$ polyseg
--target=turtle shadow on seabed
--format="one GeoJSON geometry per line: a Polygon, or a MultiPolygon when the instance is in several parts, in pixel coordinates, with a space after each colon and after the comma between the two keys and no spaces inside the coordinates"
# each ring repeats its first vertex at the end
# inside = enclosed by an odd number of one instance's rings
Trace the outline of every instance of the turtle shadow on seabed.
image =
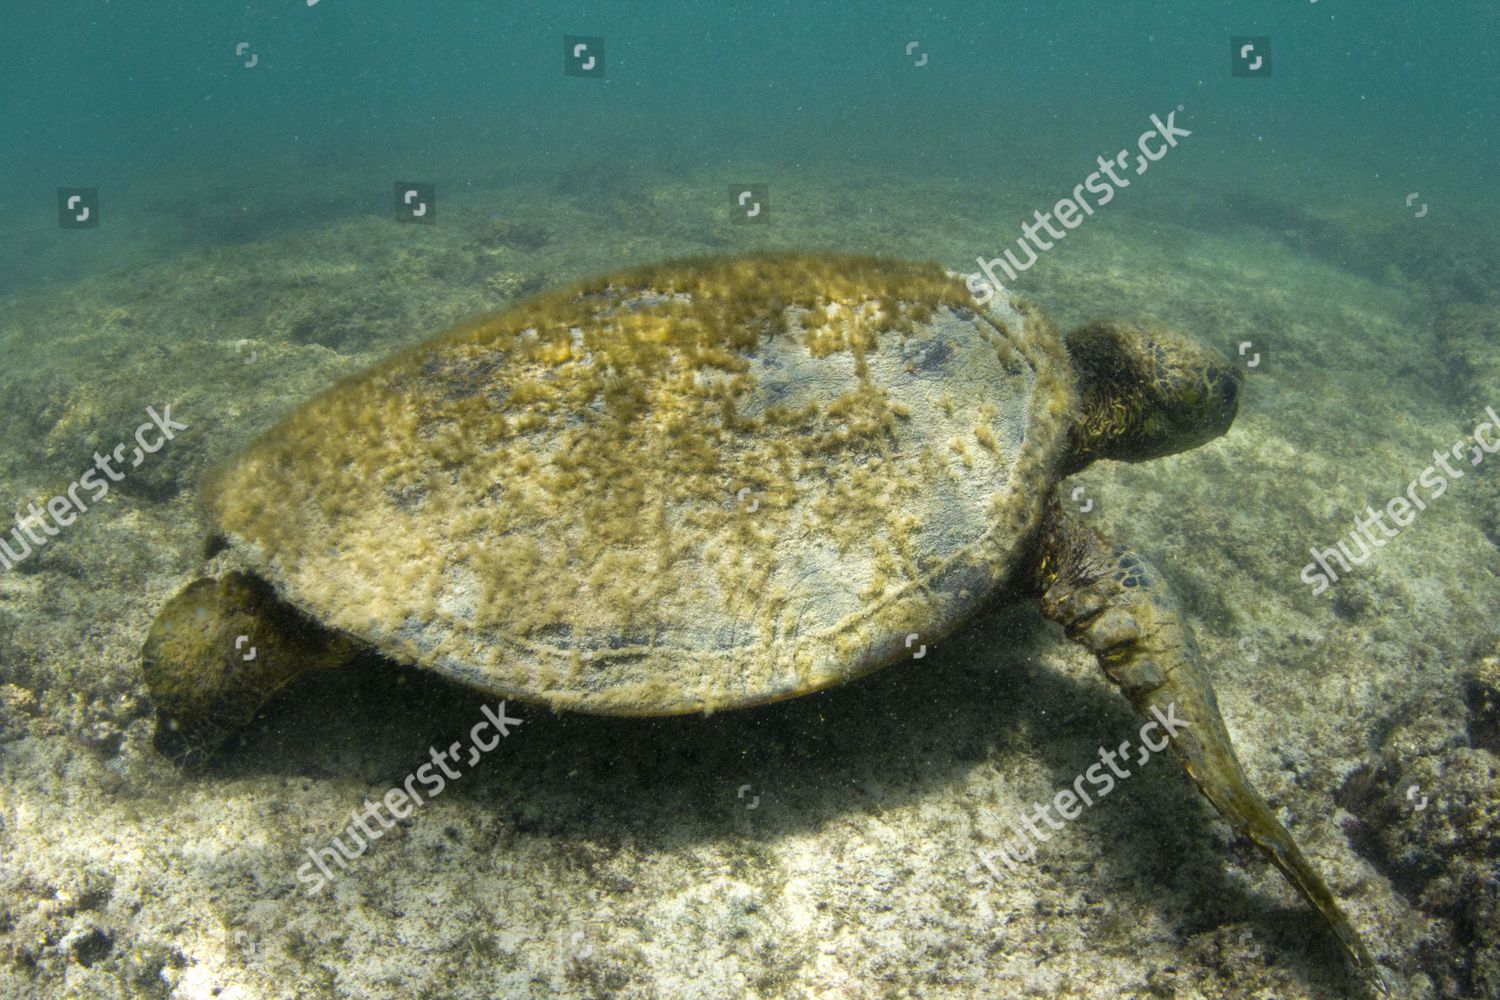
{"type": "MultiPolygon", "coordinates": [[[[442,792],[443,798],[498,821],[516,834],[576,845],[632,843],[643,854],[661,856],[727,840],[749,846],[912,807],[965,783],[978,765],[1029,756],[1040,760],[1048,775],[970,814],[993,813],[1008,831],[1019,831],[1022,809],[1069,785],[1094,759],[1095,748],[1135,736],[1140,720],[1089,662],[1066,674],[1038,662],[1049,651],[1084,660],[1038,613],[1033,600],[1000,601],[917,660],[902,662],[846,685],[779,703],[705,717],[619,718],[555,712],[542,706],[508,702],[507,713],[525,722],[442,792]]],[[[1185,938],[1225,924],[1248,925],[1274,941],[1305,981],[1340,982],[1334,947],[1320,938],[1318,918],[1289,894],[1279,899],[1224,869],[1224,847],[1233,840],[1171,758],[1141,770],[1067,827],[1087,844],[1070,852],[1043,843],[1015,874],[1022,880],[1088,884],[1100,895],[1123,894],[1154,903],[1185,938]]],[[[350,782],[371,787],[349,793],[349,809],[400,784],[437,749],[464,739],[491,700],[425,672],[367,655],[345,670],[310,673],[273,699],[241,737],[206,764],[199,778],[231,780],[259,775],[300,775],[327,781],[333,795],[350,782]]],[[[942,876],[966,896],[987,893],[969,875],[993,843],[965,837],[942,876]]],[[[1252,845],[1231,843],[1237,865],[1250,873],[1258,868],[1252,845]]]]}

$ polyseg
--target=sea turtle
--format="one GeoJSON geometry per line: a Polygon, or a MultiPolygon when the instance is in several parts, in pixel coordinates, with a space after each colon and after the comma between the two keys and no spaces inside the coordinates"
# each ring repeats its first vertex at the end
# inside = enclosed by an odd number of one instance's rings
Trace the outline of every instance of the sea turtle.
{"type": "Polygon", "coordinates": [[[1240,769],[1188,624],[1156,568],[1067,513],[1057,497],[1060,478],[1102,458],[1136,462],[1194,447],[1225,433],[1235,416],[1242,377],[1221,355],[1157,325],[1100,321],[1063,337],[1028,303],[937,266],[826,254],[774,254],[678,262],[624,271],[541,296],[426,341],[308,401],[203,483],[202,500],[220,543],[218,577],[195,580],[164,606],[143,648],[144,671],[159,711],[158,746],[175,757],[208,751],[250,720],[271,694],[305,669],[343,664],[360,648],[428,669],[486,693],[590,713],[639,716],[724,710],[807,694],[891,663],[959,626],[999,590],[1040,597],[1042,611],[1088,649],[1142,715],[1180,719],[1171,743],[1200,789],[1235,829],[1255,842],[1322,915],[1361,970],[1375,966],[1329,889],[1240,769]]]}

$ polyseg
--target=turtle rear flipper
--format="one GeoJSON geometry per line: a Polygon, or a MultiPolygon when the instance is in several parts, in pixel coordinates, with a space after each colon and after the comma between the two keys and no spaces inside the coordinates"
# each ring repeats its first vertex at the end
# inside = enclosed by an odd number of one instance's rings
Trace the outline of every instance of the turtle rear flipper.
{"type": "Polygon", "coordinates": [[[1064,515],[1054,500],[1044,525],[1037,572],[1044,614],[1063,625],[1068,636],[1094,653],[1107,676],[1121,689],[1142,716],[1156,721],[1198,788],[1234,829],[1257,845],[1326,921],[1360,971],[1369,977],[1381,993],[1389,992],[1389,983],[1322,878],[1246,776],[1236,756],[1195,641],[1166,582],[1149,562],[1121,546],[1110,544],[1092,529],[1064,515]]]}

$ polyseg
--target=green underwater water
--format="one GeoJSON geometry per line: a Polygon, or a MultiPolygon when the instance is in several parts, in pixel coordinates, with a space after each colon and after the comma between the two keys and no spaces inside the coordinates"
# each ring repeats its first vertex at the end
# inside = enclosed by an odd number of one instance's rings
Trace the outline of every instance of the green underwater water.
{"type": "Polygon", "coordinates": [[[197,483],[305,398],[446,327],[569,281],[676,257],[797,249],[934,260],[961,274],[995,276],[1067,329],[1104,316],[1150,317],[1220,348],[1246,379],[1234,430],[1204,448],[1141,465],[1097,463],[1062,492],[1097,527],[1160,565],[1194,626],[1241,760],[1385,965],[1413,997],[1500,996],[1500,626],[1500,465],[1473,435],[1500,405],[1499,6],[1479,0],[1195,0],[1052,3],[419,3],[315,0],[196,5],[101,1],[7,9],[0,23],[0,501],[15,508],[0,533],[0,996],[889,997],[1360,996],[1335,942],[1274,870],[1223,825],[1172,763],[1132,777],[1002,879],[979,863],[1022,829],[1022,817],[1140,727],[1116,689],[1027,599],[1000,604],[920,658],[816,697],[708,718],[614,721],[523,708],[524,725],[366,850],[328,889],[308,895],[298,867],[481,718],[482,696],[373,657],[288,690],[203,772],[180,771],[159,753],[140,647],[160,606],[206,567],[197,483]],[[119,446],[119,481],[96,465],[119,446]]]}

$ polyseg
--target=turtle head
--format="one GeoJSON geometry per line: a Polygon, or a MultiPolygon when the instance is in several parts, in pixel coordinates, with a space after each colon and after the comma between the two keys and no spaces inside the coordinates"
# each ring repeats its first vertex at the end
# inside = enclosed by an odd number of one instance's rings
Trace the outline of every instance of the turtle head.
{"type": "Polygon", "coordinates": [[[320,628],[277,597],[273,589],[258,577],[230,571],[219,577],[194,580],[167,602],[153,624],[142,650],[144,676],[158,711],[156,749],[180,764],[200,763],[248,723],[275,692],[307,668],[343,665],[355,654],[351,641],[320,628]]]}
{"type": "Polygon", "coordinates": [[[1226,433],[1236,414],[1242,376],[1219,352],[1161,326],[1132,323],[1098,322],[1075,330],[1065,338],[1081,397],[1079,415],[1072,431],[1071,453],[1063,471],[1074,472],[1101,458],[1139,462],[1193,448],[1226,433]]]}

